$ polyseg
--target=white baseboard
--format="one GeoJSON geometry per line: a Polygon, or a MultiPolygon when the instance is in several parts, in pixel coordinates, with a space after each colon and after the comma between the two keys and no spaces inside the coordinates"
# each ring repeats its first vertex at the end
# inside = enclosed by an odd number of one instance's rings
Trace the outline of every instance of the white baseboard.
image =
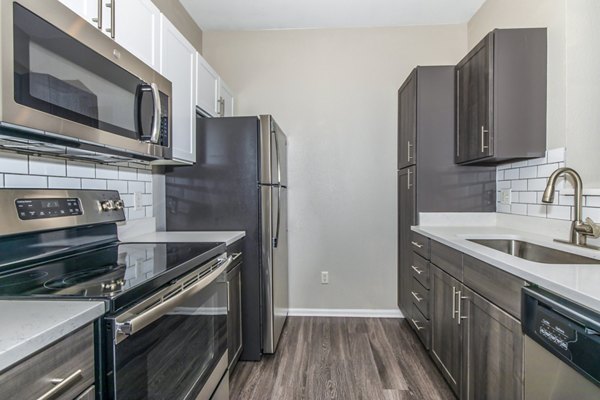
{"type": "Polygon", "coordinates": [[[400,310],[396,309],[314,309],[297,308],[289,310],[289,316],[311,316],[334,317],[350,317],[373,318],[404,318],[400,310]]]}

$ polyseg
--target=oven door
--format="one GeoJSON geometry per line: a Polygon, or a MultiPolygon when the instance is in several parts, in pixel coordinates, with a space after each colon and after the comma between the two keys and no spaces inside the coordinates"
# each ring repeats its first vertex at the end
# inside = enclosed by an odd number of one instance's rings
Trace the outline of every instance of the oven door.
{"type": "Polygon", "coordinates": [[[93,26],[82,19],[57,0],[9,0],[1,2],[2,102],[0,107],[1,121],[6,124],[30,128],[58,135],[62,139],[86,142],[148,156],[155,159],[170,158],[169,118],[171,83],[93,26]]]}
{"type": "Polygon", "coordinates": [[[139,304],[108,321],[109,330],[107,362],[109,369],[106,373],[108,398],[121,400],[150,399],[209,399],[227,371],[227,291],[225,272],[232,259],[221,256],[211,262],[208,269],[205,265],[139,304]]]}

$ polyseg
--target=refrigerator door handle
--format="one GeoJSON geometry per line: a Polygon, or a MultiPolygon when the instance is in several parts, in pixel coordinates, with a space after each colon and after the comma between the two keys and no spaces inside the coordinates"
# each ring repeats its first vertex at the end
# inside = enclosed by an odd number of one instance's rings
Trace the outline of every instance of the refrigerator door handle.
{"type": "Polygon", "coordinates": [[[274,248],[278,247],[279,234],[280,230],[281,210],[281,186],[277,186],[278,196],[278,201],[277,214],[276,231],[275,236],[273,240],[273,244],[274,248]]]}
{"type": "Polygon", "coordinates": [[[277,132],[276,130],[272,130],[273,138],[274,136],[276,154],[277,164],[277,184],[281,185],[281,167],[280,158],[279,147],[278,143],[277,132]]]}

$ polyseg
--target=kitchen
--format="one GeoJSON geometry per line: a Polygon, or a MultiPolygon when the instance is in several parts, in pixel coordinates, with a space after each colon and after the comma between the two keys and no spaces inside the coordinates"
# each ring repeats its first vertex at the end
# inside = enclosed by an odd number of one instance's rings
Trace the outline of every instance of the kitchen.
{"type": "Polygon", "coordinates": [[[305,2],[301,4],[148,0],[76,1],[2,0],[0,14],[2,32],[0,162],[2,210],[0,279],[6,278],[0,308],[0,398],[538,398],[599,398],[599,360],[580,354],[593,354],[598,342],[598,250],[581,246],[597,244],[598,199],[597,118],[600,57],[594,43],[599,6],[592,0],[472,0],[459,5],[442,2],[305,2]],[[474,49],[487,51],[487,81],[467,82],[481,65],[469,63],[474,49]],[[572,174],[549,185],[552,172],[566,166],[581,174],[583,189],[572,174]],[[574,333],[586,338],[589,347],[566,346],[559,336],[574,333]],[[70,287],[63,285],[109,265],[117,268],[70,287]],[[545,328],[533,324],[543,318],[551,322],[545,328]],[[18,276],[34,278],[31,284],[19,282],[18,276]],[[578,241],[579,247],[554,241],[578,241]]]}

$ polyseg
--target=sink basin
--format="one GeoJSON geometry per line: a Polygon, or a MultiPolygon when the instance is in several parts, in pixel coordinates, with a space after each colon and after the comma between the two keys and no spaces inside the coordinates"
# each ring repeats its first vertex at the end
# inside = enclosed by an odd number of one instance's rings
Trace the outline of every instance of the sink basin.
{"type": "Polygon", "coordinates": [[[469,239],[467,240],[519,258],[534,262],[550,264],[600,264],[600,260],[574,254],[550,248],[519,240],[505,239],[469,239]]]}

